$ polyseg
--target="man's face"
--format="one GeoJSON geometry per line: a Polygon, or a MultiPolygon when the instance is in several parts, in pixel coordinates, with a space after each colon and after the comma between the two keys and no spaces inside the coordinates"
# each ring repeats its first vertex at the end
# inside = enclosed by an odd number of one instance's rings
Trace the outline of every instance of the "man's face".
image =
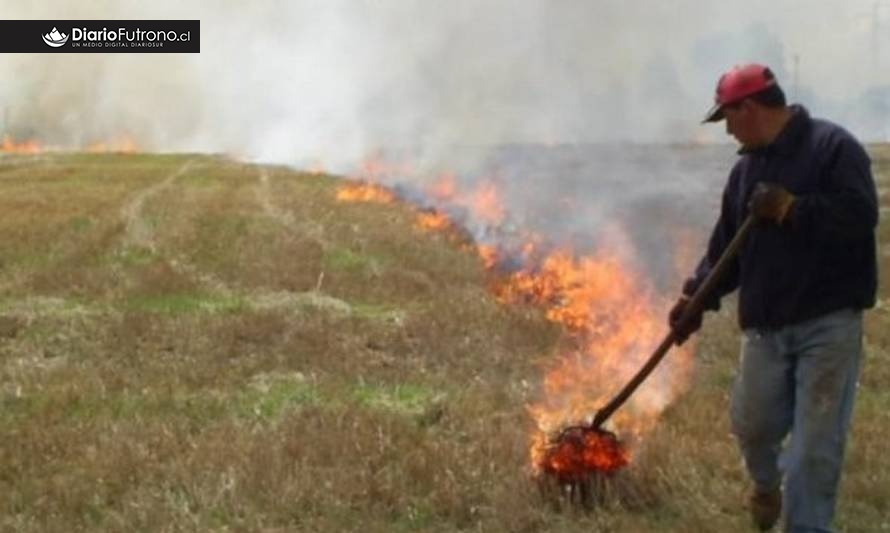
{"type": "Polygon", "coordinates": [[[758,121],[756,115],[756,110],[749,100],[744,100],[740,103],[732,106],[727,106],[723,109],[726,125],[726,133],[734,137],[743,146],[747,148],[752,148],[757,147],[759,140],[759,132],[758,121]]]}

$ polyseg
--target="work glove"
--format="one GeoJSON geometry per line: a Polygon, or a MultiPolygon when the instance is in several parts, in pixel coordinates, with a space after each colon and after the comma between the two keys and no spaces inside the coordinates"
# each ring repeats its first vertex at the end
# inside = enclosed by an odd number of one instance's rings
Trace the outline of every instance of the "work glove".
{"type": "Polygon", "coordinates": [[[795,201],[795,196],[786,189],[780,185],[773,183],[760,182],[756,186],[750,198],[748,206],[749,210],[753,215],[762,220],[769,220],[781,225],[786,219],[795,201]]]}
{"type": "Polygon", "coordinates": [[[669,325],[674,332],[677,345],[682,345],[688,338],[693,333],[699,330],[702,326],[703,310],[696,312],[685,321],[682,319],[690,300],[686,295],[682,295],[670,310],[668,319],[669,325]]]}

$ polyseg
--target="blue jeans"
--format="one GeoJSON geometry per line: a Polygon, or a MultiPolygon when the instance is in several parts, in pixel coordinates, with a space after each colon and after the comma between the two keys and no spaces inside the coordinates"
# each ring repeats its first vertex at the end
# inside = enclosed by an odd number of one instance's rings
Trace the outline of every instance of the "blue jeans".
{"type": "Polygon", "coordinates": [[[793,533],[829,532],[834,513],[846,439],[850,423],[862,354],[862,311],[848,309],[831,313],[815,319],[774,330],[744,330],[742,338],[740,367],[733,391],[731,410],[733,431],[737,438],[748,470],[758,490],[765,491],[780,487],[784,476],[784,506],[786,530],[793,533]],[[783,449],[782,443],[790,431],[791,437],[783,449]]]}

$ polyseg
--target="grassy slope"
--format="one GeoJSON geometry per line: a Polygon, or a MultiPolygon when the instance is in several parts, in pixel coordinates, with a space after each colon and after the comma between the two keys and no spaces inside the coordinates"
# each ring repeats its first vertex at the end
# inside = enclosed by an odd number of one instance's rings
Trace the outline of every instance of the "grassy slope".
{"type": "MultiPolygon", "coordinates": [[[[335,180],[204,156],[115,156],[55,155],[32,158],[0,156],[0,475],[0,531],[127,530],[484,531],[748,531],[742,504],[747,487],[724,412],[738,344],[731,312],[709,318],[700,346],[696,380],[690,392],[669,411],[622,482],[622,503],[610,502],[591,514],[559,512],[545,505],[527,475],[527,403],[540,376],[539,362],[551,354],[560,332],[532,310],[500,308],[487,293],[480,263],[447,237],[413,229],[411,213],[403,207],[335,203],[335,180]]],[[[869,313],[869,357],[864,370],[840,512],[845,531],[890,530],[890,461],[881,449],[890,436],[890,307],[869,313]]],[[[881,182],[890,187],[890,150],[874,147],[881,182]]]]}

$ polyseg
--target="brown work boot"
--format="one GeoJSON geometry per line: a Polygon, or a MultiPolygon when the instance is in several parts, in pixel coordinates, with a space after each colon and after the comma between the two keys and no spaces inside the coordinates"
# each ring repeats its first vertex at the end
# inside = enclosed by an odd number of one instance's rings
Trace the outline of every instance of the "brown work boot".
{"type": "Polygon", "coordinates": [[[752,493],[749,500],[749,508],[754,525],[761,531],[766,531],[771,529],[776,523],[780,517],[782,506],[782,493],[780,487],[772,490],[762,491],[755,489],[752,493]]]}

